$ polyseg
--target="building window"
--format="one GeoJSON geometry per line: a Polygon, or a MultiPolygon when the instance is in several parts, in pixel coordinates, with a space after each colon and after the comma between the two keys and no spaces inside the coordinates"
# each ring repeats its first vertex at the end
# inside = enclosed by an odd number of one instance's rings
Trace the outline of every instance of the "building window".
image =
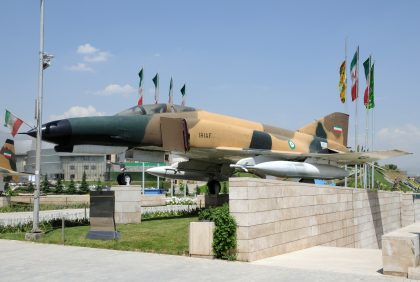
{"type": "Polygon", "coordinates": [[[70,179],[74,179],[75,177],[74,173],[73,175],[72,173],[70,176],[70,179]]]}
{"type": "Polygon", "coordinates": [[[70,170],[74,170],[75,168],[75,166],[74,165],[70,165],[70,170]]]}
{"type": "Polygon", "coordinates": [[[89,166],[88,165],[84,165],[84,170],[88,170],[89,168],[89,166]]]}
{"type": "Polygon", "coordinates": [[[92,165],[91,168],[91,170],[96,170],[96,165],[92,165]]]}

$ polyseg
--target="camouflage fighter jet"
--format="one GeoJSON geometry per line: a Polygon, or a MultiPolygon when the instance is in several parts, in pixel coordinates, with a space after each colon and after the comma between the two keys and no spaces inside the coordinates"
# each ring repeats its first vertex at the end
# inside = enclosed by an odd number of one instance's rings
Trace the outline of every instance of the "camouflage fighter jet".
{"type": "MultiPolygon", "coordinates": [[[[166,178],[208,181],[210,193],[216,191],[220,186],[220,181],[226,180],[238,169],[259,175],[301,179],[305,180],[322,179],[339,179],[347,176],[348,172],[341,167],[345,164],[359,164],[407,154],[398,150],[378,152],[349,152],[347,148],[348,122],[348,115],[343,113],[333,113],[310,123],[296,131],[292,131],[259,123],[182,106],[166,104],[155,104],[132,107],[113,116],[71,118],[54,121],[44,124],[42,130],[42,139],[56,144],[56,151],[72,152],[76,145],[124,146],[136,150],[169,152],[182,156],[185,160],[169,166],[152,168],[147,170],[150,174],[166,178]]],[[[129,176],[118,178],[121,185],[130,180],[129,176]]],[[[36,130],[31,130],[25,134],[36,137],[36,130]]]]}

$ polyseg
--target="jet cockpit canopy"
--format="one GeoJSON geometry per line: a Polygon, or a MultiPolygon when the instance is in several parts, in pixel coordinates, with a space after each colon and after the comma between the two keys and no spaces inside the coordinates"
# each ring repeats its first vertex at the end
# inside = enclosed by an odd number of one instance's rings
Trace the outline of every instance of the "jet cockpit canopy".
{"type": "Polygon", "coordinates": [[[176,113],[181,112],[185,112],[196,111],[196,109],[195,108],[178,105],[172,104],[160,103],[162,104],[154,104],[140,105],[134,106],[128,109],[116,114],[116,115],[121,116],[144,115],[163,113],[168,113],[172,112],[176,113]]]}

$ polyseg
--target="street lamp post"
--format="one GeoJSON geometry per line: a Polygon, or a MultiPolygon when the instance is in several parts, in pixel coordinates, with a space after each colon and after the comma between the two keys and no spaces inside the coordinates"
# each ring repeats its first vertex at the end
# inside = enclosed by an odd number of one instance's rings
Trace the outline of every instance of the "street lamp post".
{"type": "Polygon", "coordinates": [[[36,150],[35,178],[36,187],[34,194],[33,228],[32,228],[31,232],[27,233],[25,237],[28,240],[34,240],[38,239],[41,235],[41,231],[39,228],[39,218],[40,196],[40,181],[41,153],[42,131],[42,110],[43,88],[43,71],[50,66],[50,62],[53,57],[54,56],[44,53],[44,0],[40,0],[40,40],[39,63],[38,95],[38,98],[36,102],[36,107],[35,114],[37,125],[36,150]]]}

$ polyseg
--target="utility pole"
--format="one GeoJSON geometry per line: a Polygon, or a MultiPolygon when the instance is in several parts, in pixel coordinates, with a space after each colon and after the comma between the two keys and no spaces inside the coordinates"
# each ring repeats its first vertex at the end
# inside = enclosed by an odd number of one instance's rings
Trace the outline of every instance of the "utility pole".
{"type": "Polygon", "coordinates": [[[34,195],[33,227],[31,232],[26,233],[25,238],[27,240],[35,240],[41,237],[41,231],[39,228],[39,218],[40,196],[40,181],[41,153],[42,131],[42,112],[43,90],[43,71],[48,67],[53,56],[48,54],[44,53],[44,0],[40,0],[40,40],[39,63],[38,93],[38,97],[36,101],[36,106],[35,115],[37,127],[36,148],[35,180],[36,185],[34,195]]]}

